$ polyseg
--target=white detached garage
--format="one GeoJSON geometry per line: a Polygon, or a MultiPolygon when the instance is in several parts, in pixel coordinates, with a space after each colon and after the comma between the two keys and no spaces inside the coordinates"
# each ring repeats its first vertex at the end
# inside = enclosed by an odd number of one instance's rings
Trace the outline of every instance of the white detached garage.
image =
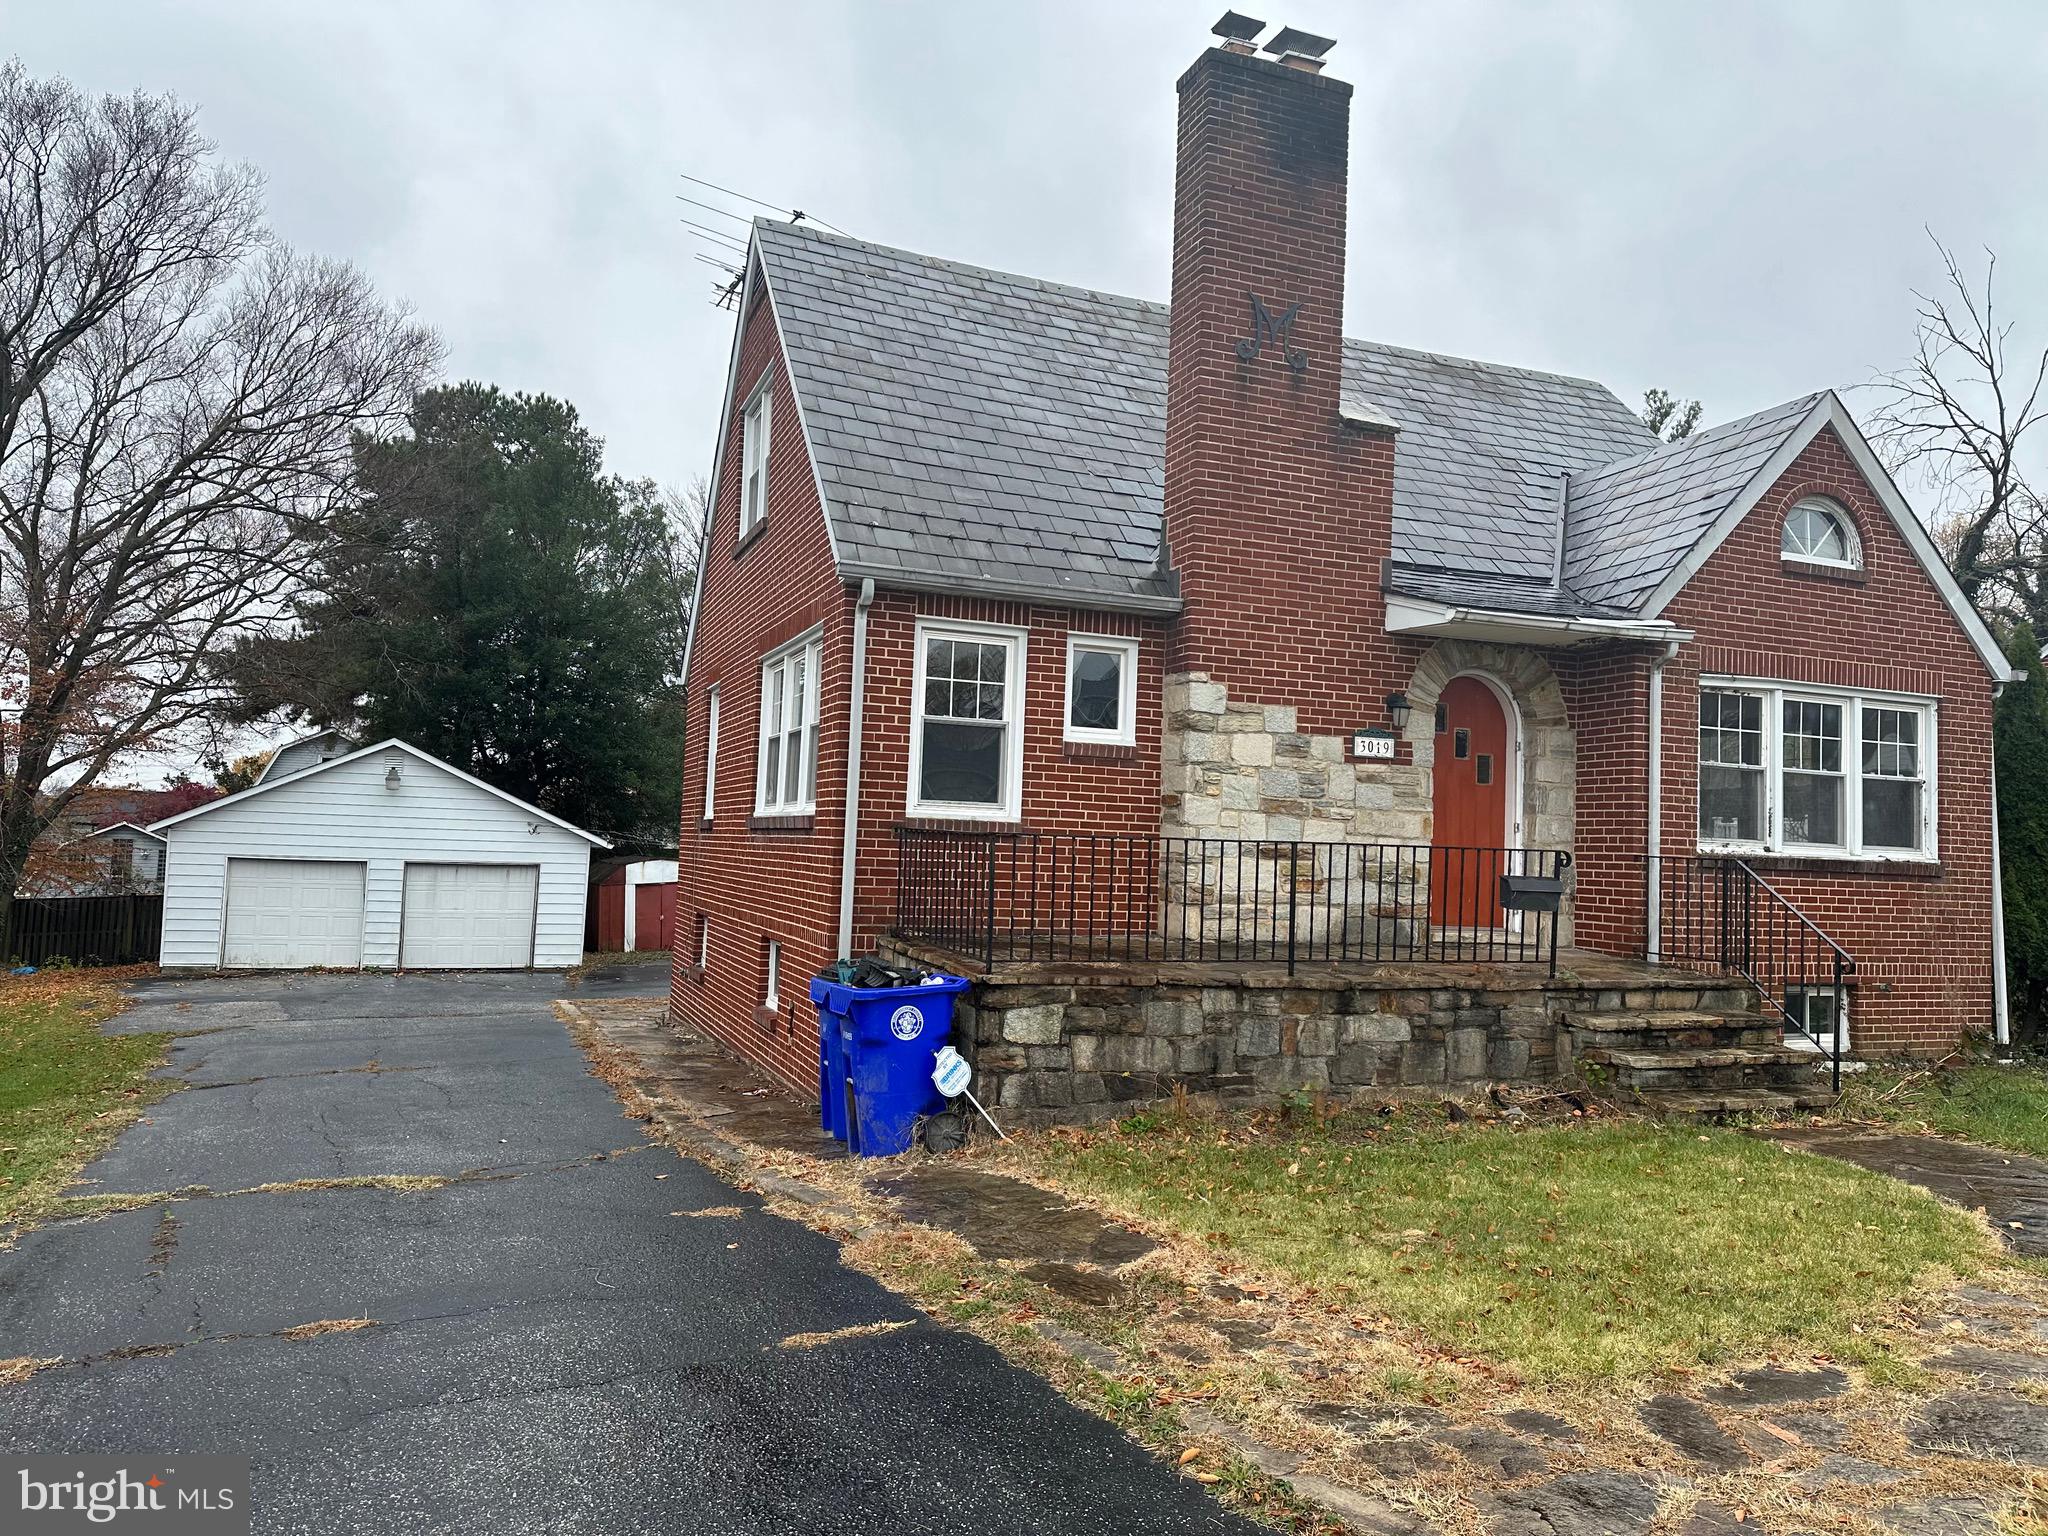
{"type": "Polygon", "coordinates": [[[168,968],[307,968],[503,969],[572,966],[581,958],[590,850],[607,842],[395,739],[324,760],[158,823],[151,830],[166,839],[162,965],[168,968]]]}

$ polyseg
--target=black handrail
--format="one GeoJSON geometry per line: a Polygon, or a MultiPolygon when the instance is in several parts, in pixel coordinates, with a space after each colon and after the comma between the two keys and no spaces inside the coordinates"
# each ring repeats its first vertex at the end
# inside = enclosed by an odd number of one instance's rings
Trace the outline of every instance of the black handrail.
{"type": "Polygon", "coordinates": [[[1741,976],[1755,989],[1772,1014],[1812,1043],[1829,1060],[1832,1086],[1839,1092],[1848,979],[1856,972],[1855,958],[1744,860],[1730,856],[1660,856],[1651,862],[1649,877],[1658,900],[1658,944],[1652,960],[1741,976]],[[1832,1001],[1829,1031],[1825,1037],[1812,1030],[1803,1003],[1796,1013],[1790,1000],[1824,990],[1832,1001]]]}
{"type": "Polygon", "coordinates": [[[1282,963],[1291,975],[1300,964],[1459,961],[1478,963],[1542,962],[1555,974],[1560,922],[1558,913],[1506,909],[1502,876],[1532,876],[1563,883],[1572,855],[1551,850],[1174,837],[1151,834],[979,830],[907,827],[897,829],[896,934],[996,964],[1001,962],[1152,960],[1282,963]]]}

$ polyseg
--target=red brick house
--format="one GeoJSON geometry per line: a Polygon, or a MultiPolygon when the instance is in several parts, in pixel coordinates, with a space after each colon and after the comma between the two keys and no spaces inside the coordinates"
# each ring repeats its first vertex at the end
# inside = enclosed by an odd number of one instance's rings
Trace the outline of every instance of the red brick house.
{"type": "Polygon", "coordinates": [[[1350,86],[1320,72],[1327,41],[1286,29],[1257,54],[1256,25],[1233,18],[1181,79],[1171,306],[1091,292],[763,220],[750,240],[691,637],[674,1010],[800,1086],[813,1081],[817,1032],[805,982],[833,957],[894,945],[983,977],[964,1035],[1012,1108],[1078,1113],[1180,1082],[1253,1092],[1550,1073],[1593,1051],[1639,1087],[1741,1087],[1782,1080],[1803,1032],[1869,1055],[1933,1052],[2000,1023],[1990,709],[2009,668],[1838,398],[1823,391],[1664,445],[1598,383],[1357,341],[1342,334],[1350,86]],[[1529,875],[1563,883],[1561,913],[1520,910],[1529,875]]]}

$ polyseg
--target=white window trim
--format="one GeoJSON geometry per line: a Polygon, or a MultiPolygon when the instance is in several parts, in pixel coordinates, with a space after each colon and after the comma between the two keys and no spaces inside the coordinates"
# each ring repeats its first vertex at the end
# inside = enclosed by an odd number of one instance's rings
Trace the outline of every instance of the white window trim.
{"type": "Polygon", "coordinates": [[[1842,504],[1827,496],[1815,495],[1801,498],[1788,508],[1780,522],[1781,558],[1787,564],[1843,570],[1861,571],[1864,567],[1859,533],[1854,519],[1842,504]],[[1842,532],[1847,558],[1841,559],[1786,551],[1783,546],[1784,527],[1794,513],[1809,506],[1819,509],[1835,521],[1842,532]]]}
{"type": "Polygon", "coordinates": [[[698,971],[708,974],[710,946],[711,923],[708,914],[698,913],[698,971]]]}
{"type": "Polygon", "coordinates": [[[707,725],[706,730],[704,788],[702,819],[706,821],[714,820],[719,726],[719,687],[713,684],[707,692],[707,725]]]}
{"type": "MultiPolygon", "coordinates": [[[[1940,699],[1932,697],[1776,680],[1704,675],[1698,681],[1698,693],[1725,692],[1756,694],[1763,698],[1764,839],[1759,841],[1725,841],[1699,837],[1700,853],[1761,854],[1805,859],[1926,865],[1939,862],[1939,767],[1940,699]],[[1782,843],[1779,827],[1783,717],[1783,702],[1787,699],[1843,705],[1843,810],[1845,845],[1835,847],[1782,843]],[[1917,711],[1922,721],[1922,847],[1916,850],[1862,847],[1862,707],[1917,711]]],[[[1694,753],[1695,798],[1699,792],[1700,766],[1695,728],[1694,753]]]]}
{"type": "Polygon", "coordinates": [[[766,941],[765,957],[764,992],[763,1006],[771,1011],[779,1011],[782,946],[778,940],[770,939],[766,941]]]}
{"type": "Polygon", "coordinates": [[[1018,627],[920,619],[915,626],[909,769],[906,794],[906,814],[932,818],[1008,822],[1020,821],[1027,669],[1027,632],[1018,627]],[[1008,648],[1005,727],[1004,800],[998,805],[920,800],[918,789],[921,780],[927,641],[931,637],[962,639],[982,643],[999,642],[1008,648]]]}
{"type": "Polygon", "coordinates": [[[742,409],[742,455],[739,506],[739,539],[744,540],[767,519],[769,452],[771,429],[773,372],[771,368],[757,385],[742,409]],[[759,473],[760,494],[758,504],[751,503],[750,497],[756,469],[759,473]]]}
{"type": "MultiPolygon", "coordinates": [[[[817,627],[763,657],[759,673],[755,790],[755,814],[761,816],[809,815],[815,812],[816,763],[818,750],[819,686],[822,627],[817,627]],[[791,799],[784,774],[778,774],[778,799],[771,803],[767,797],[770,742],[777,753],[784,752],[788,723],[778,716],[770,722],[770,672],[797,657],[803,658],[805,676],[803,738],[798,767],[800,781],[812,792],[791,799]]],[[[784,700],[788,698],[786,682],[784,700]]]]}
{"type": "Polygon", "coordinates": [[[1069,633],[1065,685],[1062,704],[1063,740],[1071,742],[1134,747],[1139,643],[1135,638],[1079,633],[1069,633]],[[1074,726],[1072,719],[1076,663],[1083,652],[1115,653],[1120,659],[1119,682],[1118,727],[1111,729],[1074,726]]]}
{"type": "MultiPolygon", "coordinates": [[[[1852,1002],[1850,989],[1845,986],[1842,993],[1841,1013],[1840,1046],[1842,1054],[1847,1055],[1853,1050],[1852,1015],[1852,1002]]],[[[1818,1054],[1823,1045],[1797,1027],[1787,1022],[1783,1032],[1784,1043],[1791,1048],[1818,1054]]],[[[1809,985],[1796,985],[1784,989],[1794,993],[1833,996],[1832,986],[1809,985]]],[[[1827,1043],[1832,1046],[1833,1040],[1830,1035],[1827,1043]]]]}

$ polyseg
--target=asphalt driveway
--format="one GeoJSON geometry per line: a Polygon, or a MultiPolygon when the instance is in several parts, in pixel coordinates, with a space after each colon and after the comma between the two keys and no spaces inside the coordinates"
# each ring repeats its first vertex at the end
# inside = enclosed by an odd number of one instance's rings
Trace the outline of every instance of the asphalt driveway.
{"type": "MultiPolygon", "coordinates": [[[[559,976],[302,977],[151,982],[114,1028],[186,1030],[165,1071],[188,1084],[120,1138],[73,1192],[157,1197],[115,1214],[48,1225],[0,1252],[0,1354],[63,1360],[0,1391],[0,1442],[22,1451],[244,1453],[255,1459],[255,1529],[268,1532],[772,1533],[825,1531],[1247,1532],[1257,1529],[970,1336],[942,1328],[837,1259],[835,1245],[636,1132],[552,1014],[559,976]],[[802,1349],[782,1341],[874,1323],[908,1325],[802,1349]],[[370,1326],[289,1336],[307,1325],[368,1318],[370,1326]],[[365,1179],[431,1181],[429,1187],[378,1187],[365,1179]]],[[[624,995],[665,978],[626,971],[584,991],[624,995]]]]}

